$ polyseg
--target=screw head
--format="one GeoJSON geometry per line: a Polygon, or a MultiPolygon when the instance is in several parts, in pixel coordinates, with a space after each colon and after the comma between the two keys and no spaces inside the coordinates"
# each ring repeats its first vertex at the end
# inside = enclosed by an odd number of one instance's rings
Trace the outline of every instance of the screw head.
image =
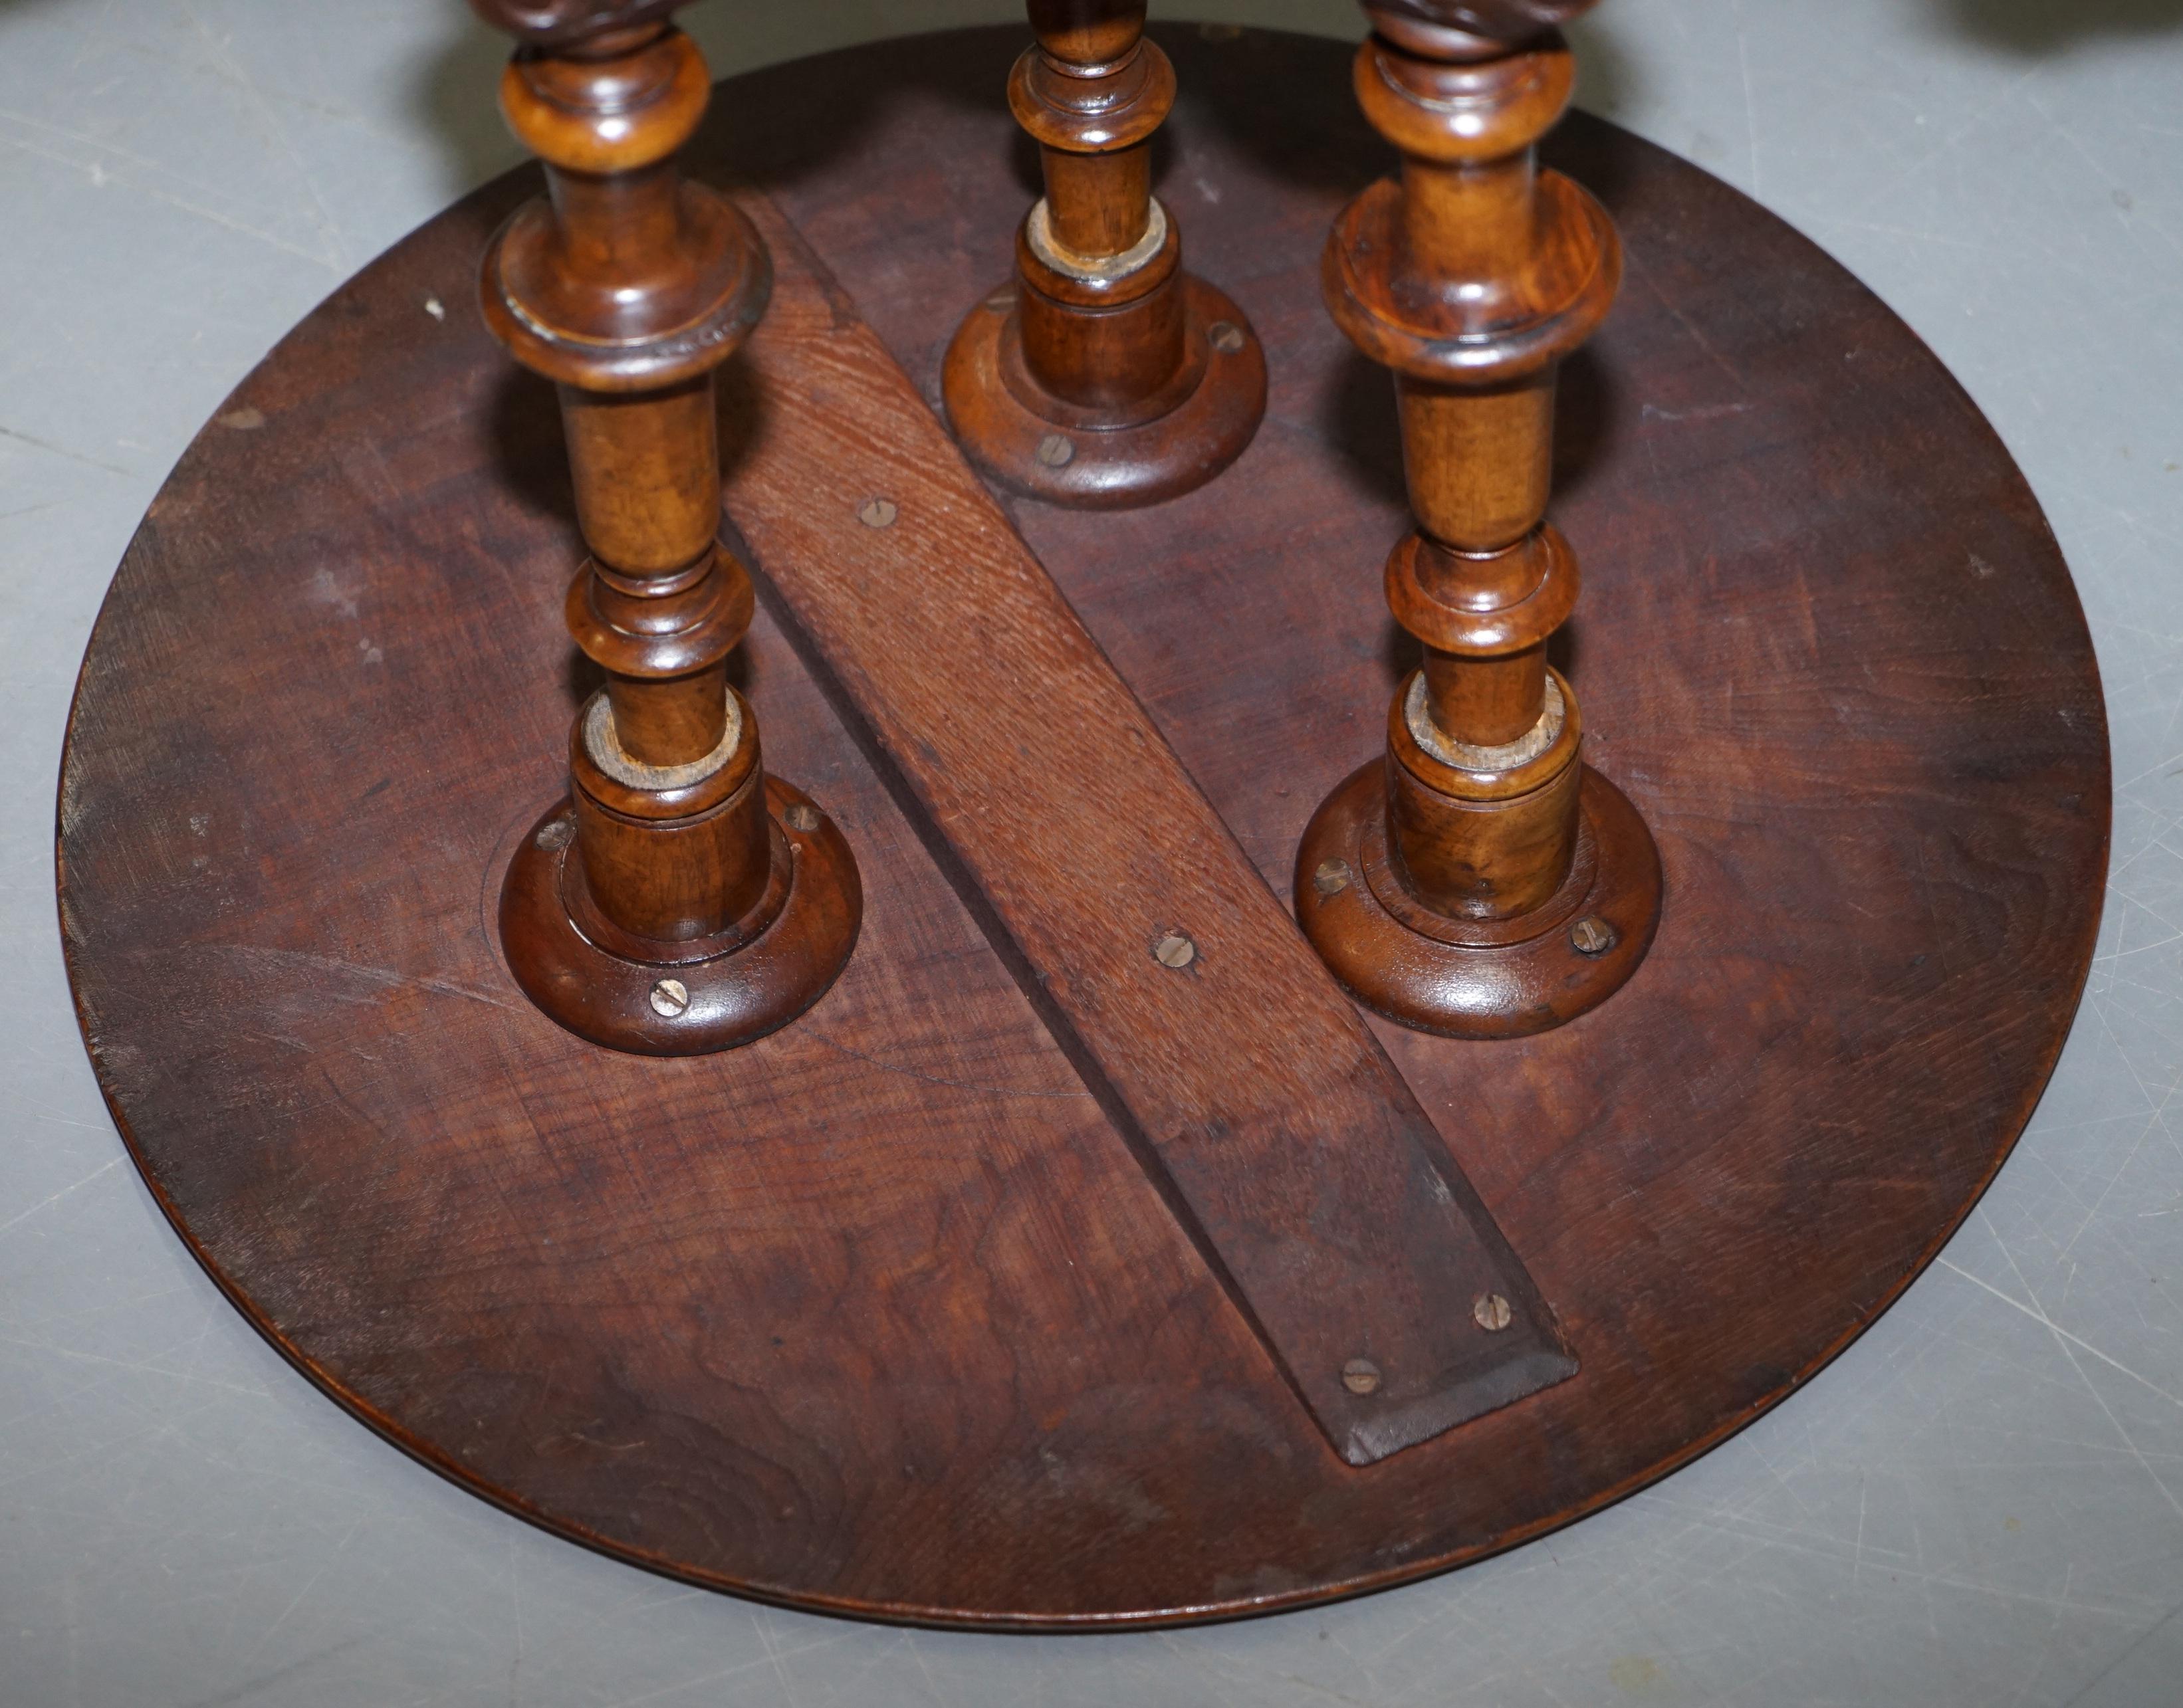
{"type": "Polygon", "coordinates": [[[1594,915],[1578,921],[1570,929],[1569,940],[1579,953],[1590,957],[1603,956],[1616,946],[1619,940],[1619,934],[1614,926],[1603,918],[1594,915]]]}
{"type": "Polygon", "coordinates": [[[675,1018],[685,1012],[691,1003],[686,985],[678,979],[666,979],[655,983],[649,995],[650,1006],[663,1018],[675,1018]]]}
{"type": "Polygon", "coordinates": [[[894,502],[883,497],[873,497],[867,500],[858,510],[858,519],[866,526],[877,530],[891,527],[898,517],[898,507],[894,502]]]}
{"type": "Polygon", "coordinates": [[[1075,447],[1071,441],[1060,434],[1048,434],[1042,439],[1036,451],[1036,460],[1045,467],[1058,469],[1069,464],[1075,454],[1075,447]]]}
{"type": "Polygon", "coordinates": [[[1376,1392],[1381,1384],[1382,1375],[1377,1366],[1369,1360],[1360,1358],[1350,1361],[1342,1367],[1341,1378],[1344,1385],[1353,1395],[1366,1396],[1376,1392]]]}
{"type": "Polygon", "coordinates": [[[574,840],[575,832],[573,824],[567,818],[558,818],[541,828],[533,838],[536,846],[552,852],[565,847],[574,840]]]}
{"type": "Polygon", "coordinates": [[[1487,1293],[1479,1296],[1475,1302],[1472,1314],[1478,1325],[1489,1333],[1498,1333],[1508,1328],[1513,1320],[1513,1310],[1509,1301],[1498,1293],[1487,1293]]]}
{"type": "Polygon", "coordinates": [[[1180,970],[1190,966],[1197,957],[1197,946],[1191,937],[1178,932],[1164,934],[1154,946],[1153,952],[1156,960],[1164,966],[1174,970],[1180,970]]]}
{"type": "Polygon", "coordinates": [[[821,823],[821,815],[816,808],[807,803],[799,801],[790,804],[782,813],[783,820],[789,828],[798,832],[808,833],[816,829],[821,823]]]}
{"type": "Polygon", "coordinates": [[[1244,348],[1247,338],[1242,328],[1231,322],[1221,321],[1214,324],[1209,330],[1209,341],[1214,350],[1222,354],[1235,354],[1244,348]]]}
{"type": "Polygon", "coordinates": [[[1314,890],[1323,898],[1330,898],[1347,889],[1352,881],[1353,871],[1347,862],[1340,859],[1330,859],[1320,863],[1315,870],[1312,880],[1314,890]]]}

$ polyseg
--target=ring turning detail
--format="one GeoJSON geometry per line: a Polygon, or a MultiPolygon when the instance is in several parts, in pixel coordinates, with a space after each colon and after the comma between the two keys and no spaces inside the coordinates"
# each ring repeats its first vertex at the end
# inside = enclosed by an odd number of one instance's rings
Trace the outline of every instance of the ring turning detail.
{"type": "Polygon", "coordinates": [[[519,208],[492,244],[481,290],[487,323],[521,363],[558,385],[581,531],[592,553],[568,591],[569,633],[608,680],[578,716],[570,744],[570,794],[519,844],[501,894],[500,927],[509,967],[531,1000],[562,1024],[597,1043],[647,1055],[689,1055],[744,1044],[785,1025],[823,995],[847,961],[862,918],[860,879],[845,840],[800,793],[764,774],[755,713],[727,680],[727,662],[755,611],[749,573],[720,543],[716,374],[765,310],[771,264],[758,232],[724,197],[679,177],[675,158],[697,129],[711,85],[700,51],[654,7],[605,14],[582,29],[529,8],[479,0],[481,14],[525,39],[502,80],[502,106],[516,135],[544,160],[552,194],[519,208]]]}
{"type": "Polygon", "coordinates": [[[1390,715],[1386,758],[1351,775],[1323,804],[1305,833],[1294,868],[1297,917],[1321,955],[1356,996],[1386,1016],[1422,1031],[1470,1038],[1516,1037],[1560,1025],[1604,1001],[1634,973],[1649,948],[1660,912],[1663,876],[1650,832],[1625,796],[1582,763],[1582,724],[1574,690],[1547,663],[1548,644],[1575,609],[1580,573],[1570,544],[1547,522],[1558,365],[1599,327],[1620,283],[1621,243],[1605,210],[1568,179],[1538,169],[1536,146],[1565,112],[1575,82],[1570,52],[1550,25],[1583,7],[1443,4],[1366,5],[1375,30],[1356,59],[1355,87],[1368,120],[1403,154],[1403,176],[1370,187],[1341,214],[1325,255],[1322,282],[1332,316],[1361,352],[1394,370],[1410,500],[1419,525],[1389,558],[1385,585],[1391,614],[1424,650],[1424,666],[1402,684],[1390,715]],[[1362,872],[1364,884],[1327,884],[1336,868],[1362,872]],[[1577,918],[1600,928],[1586,934],[1586,948],[1564,929],[1577,918]]]}
{"type": "Polygon", "coordinates": [[[1046,190],[1018,231],[1015,278],[971,311],[946,355],[942,384],[948,420],[962,448],[990,477],[1014,490],[1059,505],[1126,508],[1178,496],[1213,480],[1248,447],[1265,410],[1265,354],[1241,312],[1222,291],[1181,269],[1180,233],[1152,190],[1152,140],[1175,103],[1176,78],[1165,53],[1143,36],[1146,0],[1031,0],[1029,10],[1038,40],[1015,64],[1008,91],[1014,118],[1040,147],[1046,190]]]}

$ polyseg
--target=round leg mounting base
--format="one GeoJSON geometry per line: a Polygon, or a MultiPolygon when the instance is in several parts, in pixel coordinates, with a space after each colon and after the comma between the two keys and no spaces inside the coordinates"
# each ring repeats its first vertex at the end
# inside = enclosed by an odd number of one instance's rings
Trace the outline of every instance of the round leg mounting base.
{"type": "Polygon", "coordinates": [[[862,918],[862,884],[850,847],[834,823],[793,786],[769,775],[765,780],[776,858],[788,860],[786,893],[769,922],[749,940],[707,955],[704,946],[660,946],[661,958],[636,960],[596,944],[573,916],[568,901],[569,862],[575,851],[570,801],[564,796],[525,836],[507,872],[499,903],[500,934],[510,971],[530,999],[560,1025],[594,1043],[634,1054],[659,1056],[701,1056],[748,1044],[784,1027],[814,1006],[837,979],[855,946],[862,918]]]}
{"type": "Polygon", "coordinates": [[[1392,864],[1388,843],[1384,758],[1353,773],[1318,808],[1299,846],[1294,890],[1299,923],[1330,968],[1359,1001],[1404,1027],[1443,1036],[1480,1040],[1521,1037],[1552,1029],[1596,1007],[1630,979],[1651,946],[1662,907],[1663,882],[1659,855],[1641,817],[1614,785],[1587,767],[1583,775],[1578,851],[1569,879],[1544,906],[1518,921],[1470,922],[1433,912],[1408,894],[1392,864]]]}
{"type": "Polygon", "coordinates": [[[1185,274],[1186,340],[1201,376],[1186,396],[1163,413],[1124,424],[1102,424],[1095,413],[1054,399],[1041,409],[1025,402],[1014,289],[1003,286],[975,308],[955,335],[943,365],[943,393],[947,421],[961,447],[985,474],[1016,491],[1053,504],[1080,508],[1130,508],[1165,502],[1204,485],[1233,463],[1251,442],[1265,411],[1268,372],[1263,347],[1241,310],[1225,294],[1194,275],[1185,274]]]}

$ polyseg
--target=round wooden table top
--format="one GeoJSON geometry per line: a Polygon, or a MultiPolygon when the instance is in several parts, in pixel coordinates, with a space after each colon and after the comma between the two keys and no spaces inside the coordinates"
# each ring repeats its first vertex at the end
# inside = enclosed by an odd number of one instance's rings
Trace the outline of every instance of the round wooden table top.
{"type": "MultiPolygon", "coordinates": [[[[592,1048],[530,1008],[499,960],[492,909],[512,846],[558,792],[576,679],[558,609],[577,552],[552,394],[511,368],[474,307],[485,240],[536,179],[519,172],[454,207],[341,288],[225,404],[173,474],[115,580],[85,664],[60,792],[62,922],[86,1040],[122,1132],[176,1227],[238,1306],[318,1384],[419,1460],[530,1520],[633,1561],[743,1594],[871,1617],[1039,1629],[1191,1620],[1287,1607],[1436,1572],[1570,1521],[1670,1471],[1790,1394],[1885,1309],[1964,1217],[2026,1123],[2068,1030],[2091,959],[2106,862],[2109,777],[2100,682],[2073,585],[2031,494],[1982,417],[1919,341],[1848,274],[1776,219],[1694,168],[1595,120],[1572,119],[1547,152],[1609,205],[1628,241],[1629,284],[1607,330],[1565,375],[1556,519],[1583,556],[1586,588],[1561,665],[1583,695],[1590,760],[1631,797],[1660,845],[1669,898],[1656,947],[1628,989],[1574,1025],[1512,1044],[1379,1034],[1557,1314],[1582,1365],[1575,1378],[1362,1470],[1335,1456],[1020,990],[914,818],[765,612],[744,652],[771,766],[824,800],[855,846],[869,896],[864,936],[839,986],[789,1030],[730,1055],[661,1062],[592,1048]]],[[[1303,36],[1164,30],[1183,94],[1160,158],[1188,264],[1235,297],[1268,348],[1270,413],[1253,447],[1212,486],[1153,510],[1094,516],[1019,503],[1016,524],[1275,890],[1328,788],[1374,753],[1403,653],[1377,591],[1383,554],[1408,526],[1388,380],[1346,347],[1318,302],[1318,252],[1339,206],[1391,163],[1352,108],[1346,47],[1303,36]]],[[[927,395],[960,316],[1001,278],[1032,184],[1003,97],[1019,30],[889,42],[724,85],[691,169],[770,193],[927,395]]],[[[825,409],[823,387],[761,407],[825,409]]]]}

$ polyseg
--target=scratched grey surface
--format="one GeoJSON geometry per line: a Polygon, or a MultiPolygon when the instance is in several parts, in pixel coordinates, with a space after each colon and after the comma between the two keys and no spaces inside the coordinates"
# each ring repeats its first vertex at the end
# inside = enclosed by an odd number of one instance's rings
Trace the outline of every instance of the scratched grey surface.
{"type": "MultiPolygon", "coordinates": [[[[1997,424],[2050,511],[2089,609],[2111,700],[2118,774],[2115,864],[2091,993],[2044,1106],[1994,1191],[1907,1299],[1809,1389],[1701,1463],[1598,1518],[1456,1577],[1324,1611],[1177,1634],[1025,1640],[897,1633],[754,1608],[613,1564],[494,1512],[386,1447],[290,1372],[220,1300],[162,1222],[108,1123],[74,1029],[53,914],[50,805],[73,672],[111,571],[141,513],[194,430],[276,337],[372,254],[514,157],[489,109],[498,47],[453,0],[0,0],[0,1703],[9,1708],[235,1704],[386,1705],[1376,1704],[2170,1705],[2183,1700],[2183,1152],[2168,1110],[2183,1077],[2183,580],[2174,561],[2183,536],[2183,0],[1613,0],[1585,31],[1586,103],[1752,191],[1842,257],[1931,341],[1997,424]]],[[[897,30],[1021,18],[1014,0],[806,0],[689,14],[720,72],[897,30]]],[[[1348,0],[1180,0],[1166,12],[1351,33],[1348,0]]]]}

